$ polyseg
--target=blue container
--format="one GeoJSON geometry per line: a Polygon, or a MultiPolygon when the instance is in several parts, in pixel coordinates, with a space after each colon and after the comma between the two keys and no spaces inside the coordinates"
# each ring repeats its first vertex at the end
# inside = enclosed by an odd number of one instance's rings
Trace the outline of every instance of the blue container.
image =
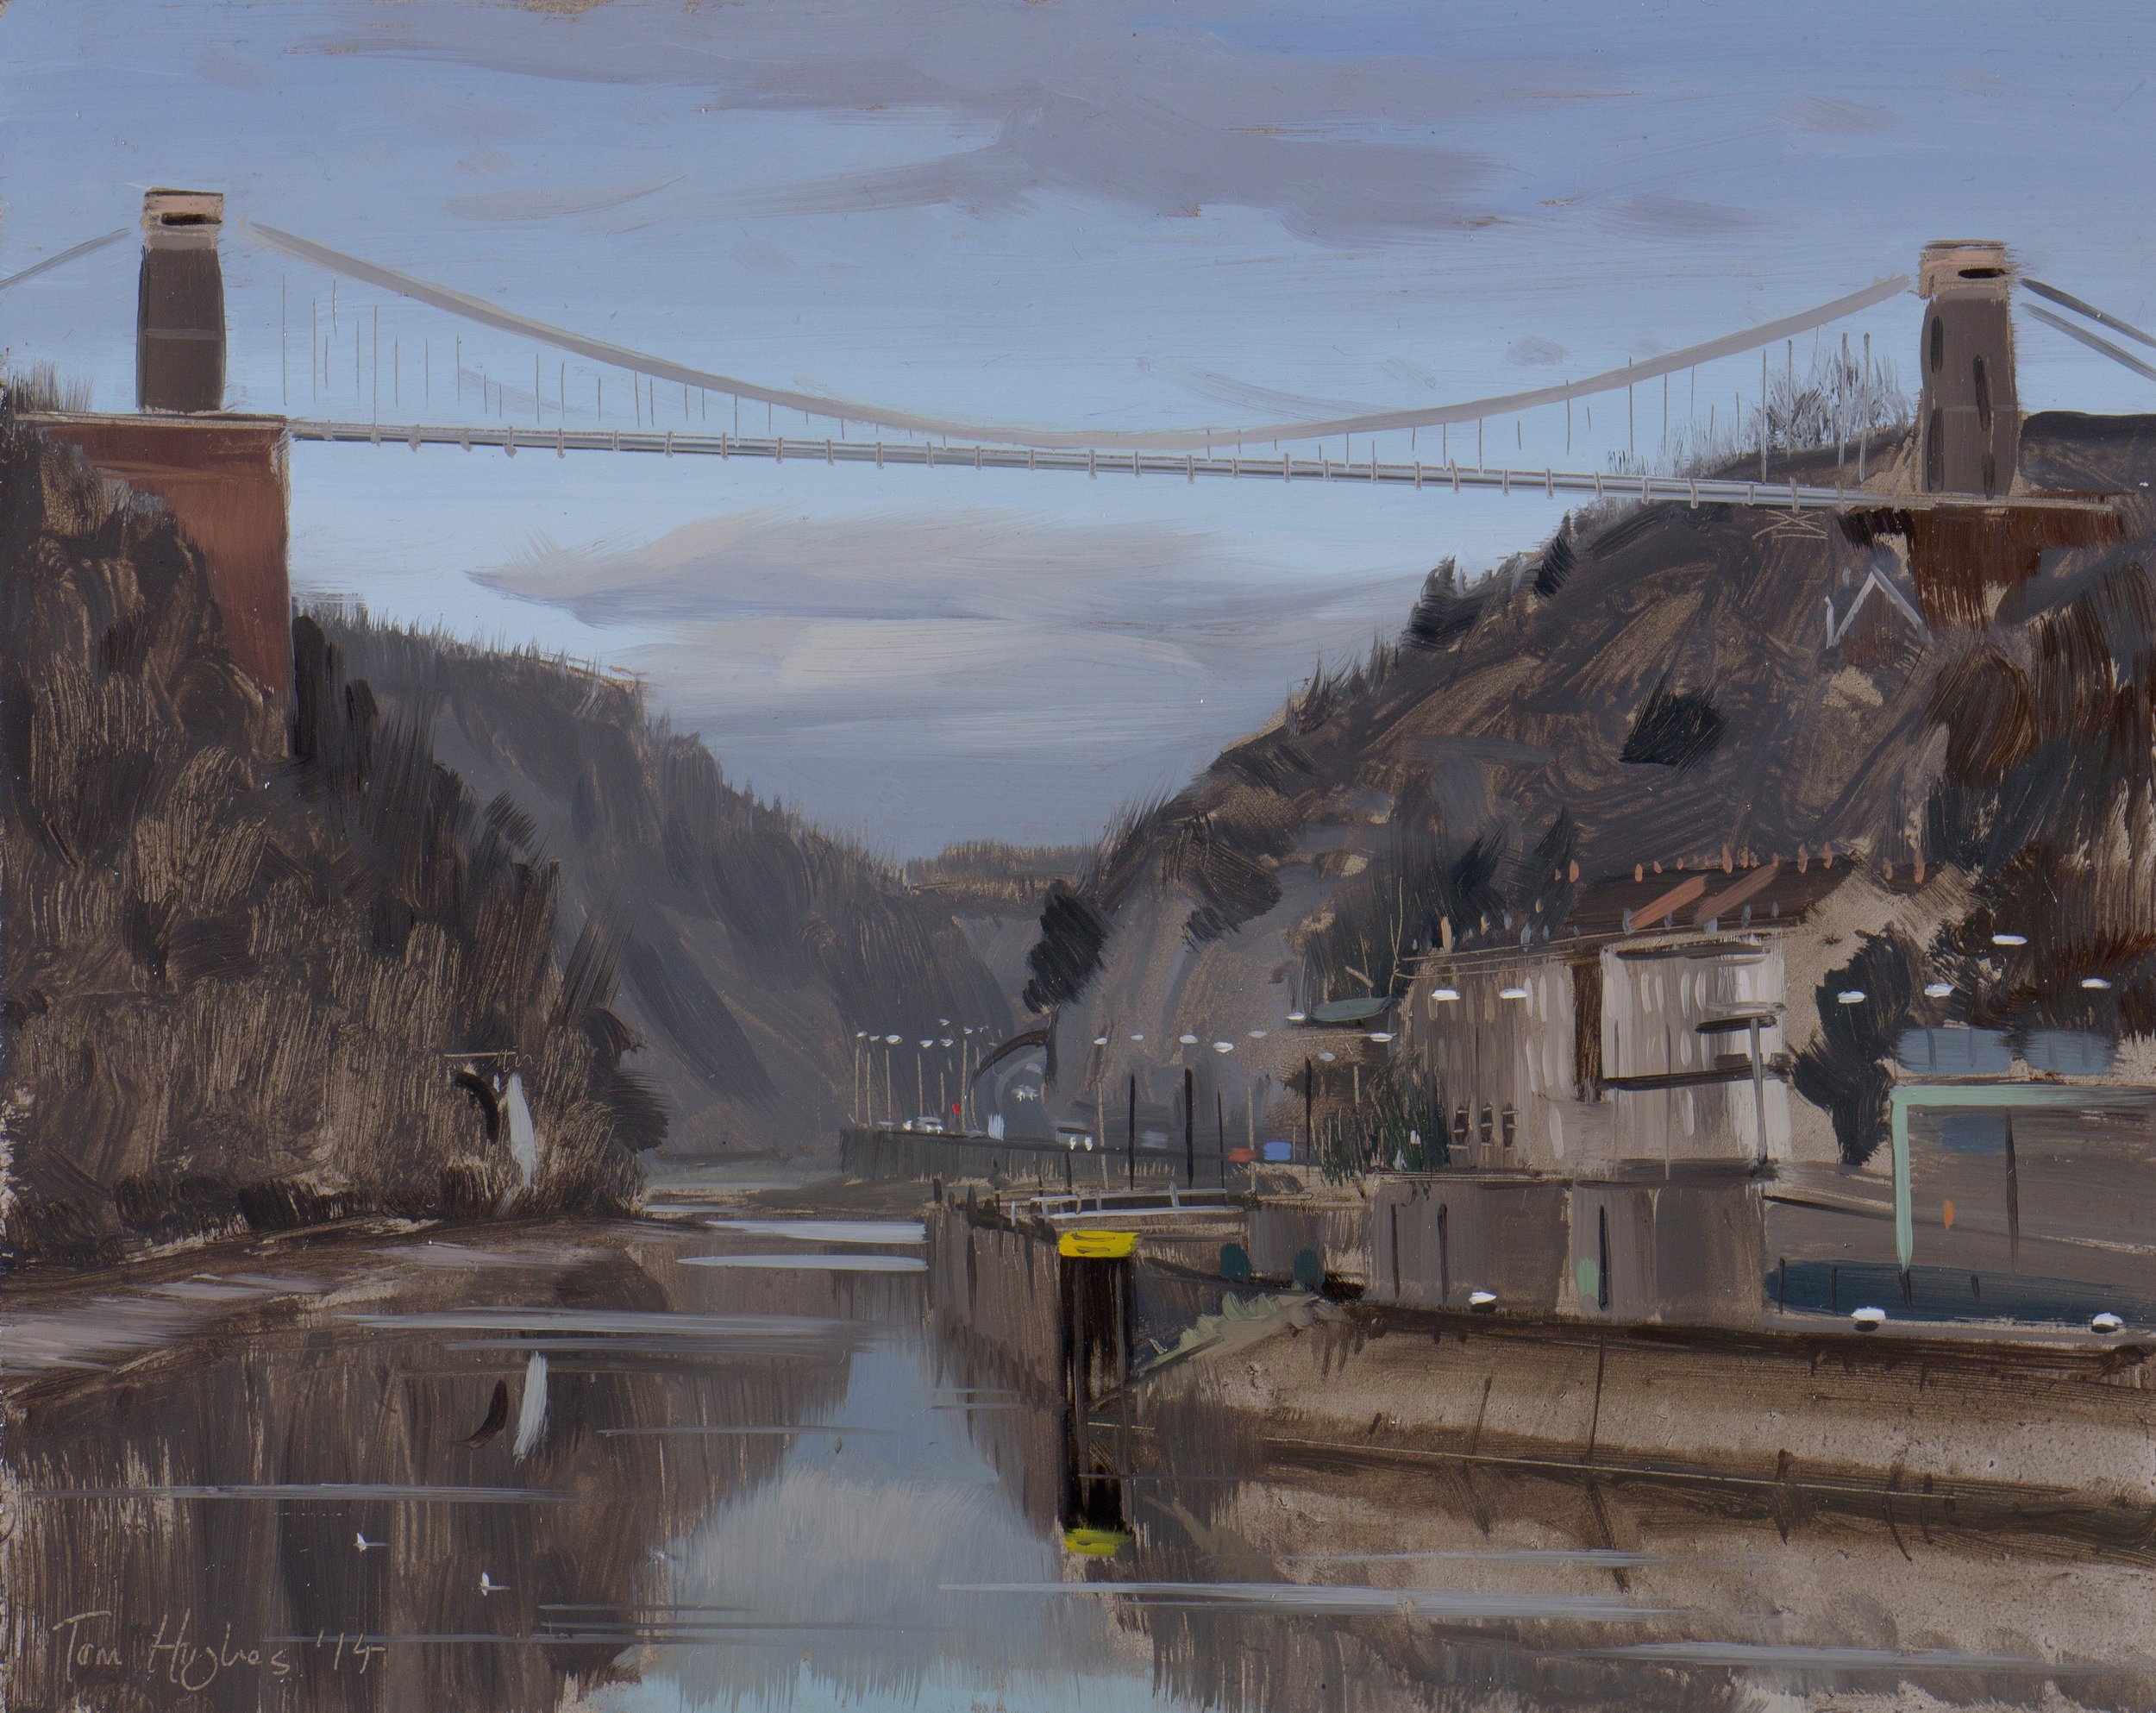
{"type": "Polygon", "coordinates": [[[1282,1164],[1289,1162],[1292,1158],[1292,1144],[1287,1141],[1271,1140],[1263,1143],[1263,1158],[1268,1164],[1282,1164]]]}

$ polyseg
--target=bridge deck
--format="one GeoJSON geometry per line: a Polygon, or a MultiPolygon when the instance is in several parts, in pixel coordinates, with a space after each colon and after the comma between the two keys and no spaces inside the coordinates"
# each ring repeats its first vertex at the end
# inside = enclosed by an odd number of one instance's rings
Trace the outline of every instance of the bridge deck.
{"type": "Polygon", "coordinates": [[[390,424],[302,419],[288,424],[295,441],[343,444],[442,446],[544,453],[595,452],[802,461],[837,465],[1065,473],[1108,476],[1341,483],[1437,493],[1490,492],[1554,498],[1559,493],[1611,500],[1837,511],[1890,505],[1902,509],[1998,508],[2108,511],[2109,499],[2099,495],[1990,496],[1969,493],[1882,493],[1862,488],[1734,479],[1461,467],[1455,463],[1332,460],[1328,455],[1177,454],[1120,450],[1040,449],[978,443],[940,446],[923,442],[713,435],[655,430],[630,430],[486,425],[390,424]]]}

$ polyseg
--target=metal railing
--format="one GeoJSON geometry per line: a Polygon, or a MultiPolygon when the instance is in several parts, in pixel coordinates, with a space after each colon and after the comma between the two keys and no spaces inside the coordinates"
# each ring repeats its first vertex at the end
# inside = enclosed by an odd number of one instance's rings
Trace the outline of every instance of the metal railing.
{"type": "Polygon", "coordinates": [[[1041,449],[979,443],[941,446],[924,442],[714,435],[670,430],[381,424],[297,419],[287,425],[293,440],[322,443],[498,449],[507,454],[599,452],[863,466],[1081,474],[1088,476],[1332,483],[1441,493],[1486,492],[1554,498],[1560,494],[1602,501],[1769,507],[1798,511],[1890,506],[1903,509],[1996,507],[2087,511],[2109,509],[2103,499],[2081,496],[1990,496],[1969,493],[1877,493],[1858,487],[1720,478],[1463,467],[1455,462],[1333,460],[1322,449],[1313,455],[1175,454],[1134,450],[1041,449]]]}

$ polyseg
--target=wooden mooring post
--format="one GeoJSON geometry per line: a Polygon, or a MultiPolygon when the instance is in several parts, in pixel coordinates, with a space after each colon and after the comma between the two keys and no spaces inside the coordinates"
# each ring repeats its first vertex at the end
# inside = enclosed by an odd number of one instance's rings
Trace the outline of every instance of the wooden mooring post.
{"type": "Polygon", "coordinates": [[[1129,1448],[1095,1445],[1091,1421],[1097,1400],[1111,1394],[1123,1398],[1126,1428],[1133,1335],[1132,1279],[1136,1233],[1113,1231],[1073,1231],[1062,1233],[1058,1241],[1061,1360],[1066,1409],[1064,1541],[1067,1549],[1084,1556],[1109,1557],[1131,1538],[1125,1523],[1121,1476],[1129,1448]]]}

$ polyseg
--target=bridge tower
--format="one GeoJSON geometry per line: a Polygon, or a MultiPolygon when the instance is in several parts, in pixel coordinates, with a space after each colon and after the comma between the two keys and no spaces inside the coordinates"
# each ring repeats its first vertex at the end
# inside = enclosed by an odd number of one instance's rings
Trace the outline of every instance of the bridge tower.
{"type": "Polygon", "coordinates": [[[1920,260],[1919,292],[1927,301],[1920,355],[1921,388],[1918,420],[1920,485],[1924,491],[2005,494],[2011,490],[2016,473],[2020,426],[2009,298],[2013,273],[2004,244],[1988,241],[1948,241],[1928,243],[1920,260]]]}
{"type": "Polygon", "coordinates": [[[94,467],[160,500],[200,552],[231,657],[279,710],[290,706],[292,671],[288,555],[288,448],[283,417],[225,411],[225,307],[218,251],[225,200],[220,193],[154,188],[144,196],[141,219],[144,235],[137,310],[137,411],[134,414],[47,412],[27,419],[49,438],[77,448],[94,467]]]}
{"type": "Polygon", "coordinates": [[[222,409],[225,376],[225,313],[218,246],[223,215],[223,195],[159,188],[145,193],[141,217],[144,238],[138,294],[137,405],[142,411],[181,413],[214,412],[222,409]]]}

